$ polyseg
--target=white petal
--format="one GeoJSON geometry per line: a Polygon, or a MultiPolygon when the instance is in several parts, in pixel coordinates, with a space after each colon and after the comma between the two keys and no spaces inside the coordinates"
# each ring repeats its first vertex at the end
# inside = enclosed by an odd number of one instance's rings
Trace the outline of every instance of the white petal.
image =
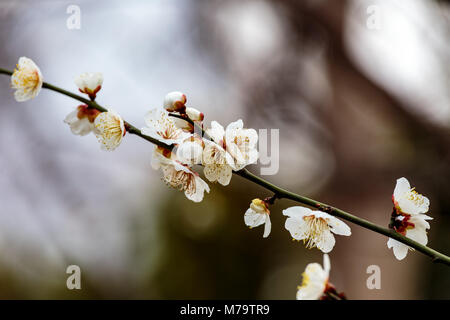
{"type": "Polygon", "coordinates": [[[413,240],[418,242],[423,245],[426,245],[428,241],[426,228],[424,225],[416,224],[414,228],[405,230],[407,231],[405,236],[413,240]]]}
{"type": "Polygon", "coordinates": [[[264,232],[263,237],[266,238],[270,235],[271,229],[271,222],[269,214],[266,214],[266,218],[264,232]]]}
{"type": "Polygon", "coordinates": [[[387,243],[388,248],[393,248],[394,256],[399,260],[403,260],[406,256],[408,252],[409,247],[400,242],[394,239],[390,238],[389,239],[387,243]]]}
{"type": "Polygon", "coordinates": [[[326,274],[327,279],[329,277],[329,273],[331,268],[330,260],[328,254],[324,254],[323,258],[324,270],[326,274]]]}
{"type": "Polygon", "coordinates": [[[214,182],[218,180],[218,170],[216,170],[216,165],[205,165],[204,170],[204,172],[203,170],[205,176],[209,181],[214,182]]]}
{"type": "Polygon", "coordinates": [[[221,185],[226,186],[230,183],[232,176],[232,169],[230,166],[226,165],[220,165],[218,168],[217,176],[218,174],[217,180],[221,185]]]}
{"type": "Polygon", "coordinates": [[[313,284],[315,285],[310,285],[307,287],[302,287],[298,289],[296,297],[297,300],[316,300],[320,299],[324,292],[325,288],[324,286],[317,284],[313,284]]]}
{"type": "Polygon", "coordinates": [[[244,221],[247,226],[252,228],[257,227],[265,223],[266,221],[266,214],[264,214],[258,213],[253,210],[249,208],[245,213],[244,216],[244,221]]]}
{"type": "Polygon", "coordinates": [[[214,141],[215,142],[219,144],[223,141],[225,132],[223,126],[221,125],[216,121],[212,121],[211,124],[211,128],[207,129],[206,131],[207,133],[214,141]]]}
{"type": "Polygon", "coordinates": [[[406,178],[402,177],[402,178],[397,179],[396,184],[394,191],[394,198],[397,199],[399,198],[411,189],[410,184],[406,178]]]}
{"type": "Polygon", "coordinates": [[[320,240],[317,243],[317,248],[321,250],[323,253],[327,253],[331,252],[334,247],[335,243],[335,239],[333,234],[328,230],[324,230],[322,233],[320,240]]]}
{"type": "Polygon", "coordinates": [[[231,134],[236,130],[238,129],[242,129],[243,127],[243,121],[240,119],[236,121],[229,124],[226,129],[226,131],[225,129],[226,135],[231,134]]]}
{"type": "Polygon", "coordinates": [[[186,197],[194,202],[201,202],[203,199],[205,190],[208,194],[210,191],[209,187],[206,182],[203,181],[200,177],[196,177],[195,179],[196,187],[196,192],[192,194],[189,194],[186,190],[185,193],[186,197]]]}
{"type": "Polygon", "coordinates": [[[302,240],[306,238],[308,229],[307,225],[303,219],[301,219],[289,217],[290,218],[287,218],[285,223],[285,227],[290,233],[292,237],[293,238],[297,240],[302,240]]]}
{"type": "Polygon", "coordinates": [[[312,210],[308,208],[299,206],[293,206],[283,210],[283,215],[302,220],[304,216],[315,214],[316,213],[312,210]]]}
{"type": "Polygon", "coordinates": [[[326,220],[331,229],[332,232],[336,234],[346,236],[350,236],[351,234],[351,230],[349,226],[345,223],[337,218],[333,216],[329,215],[329,216],[326,220]]]}

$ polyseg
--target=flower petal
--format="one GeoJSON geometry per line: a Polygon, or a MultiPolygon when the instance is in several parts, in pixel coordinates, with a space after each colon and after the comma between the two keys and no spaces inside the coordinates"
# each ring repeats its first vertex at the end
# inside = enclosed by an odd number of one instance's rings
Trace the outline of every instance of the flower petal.
{"type": "Polygon", "coordinates": [[[351,234],[351,230],[349,226],[345,223],[337,218],[333,216],[329,215],[330,216],[326,219],[328,224],[330,227],[332,232],[336,234],[346,236],[350,236],[351,234]]]}
{"type": "Polygon", "coordinates": [[[317,248],[321,250],[323,253],[327,253],[331,252],[334,247],[335,243],[335,239],[333,234],[329,231],[331,230],[324,230],[320,239],[317,243],[317,248]]]}

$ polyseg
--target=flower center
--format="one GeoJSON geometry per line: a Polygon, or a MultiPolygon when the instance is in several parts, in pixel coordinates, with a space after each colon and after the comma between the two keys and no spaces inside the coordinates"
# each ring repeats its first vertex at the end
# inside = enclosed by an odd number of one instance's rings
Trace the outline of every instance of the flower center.
{"type": "Polygon", "coordinates": [[[303,240],[307,248],[311,248],[316,247],[319,242],[323,239],[325,231],[329,230],[329,226],[325,219],[321,218],[317,218],[313,215],[302,217],[306,221],[307,227],[306,236],[303,240]]]}
{"type": "Polygon", "coordinates": [[[164,174],[164,180],[168,185],[181,191],[185,191],[189,194],[194,194],[196,191],[195,175],[189,173],[182,170],[178,171],[172,166],[168,166],[165,168],[163,168],[164,174]]]}
{"type": "Polygon", "coordinates": [[[418,206],[420,206],[424,204],[424,197],[420,194],[413,188],[412,189],[405,193],[404,197],[409,200],[413,202],[418,206]]]}
{"type": "Polygon", "coordinates": [[[403,235],[406,235],[406,231],[409,229],[413,229],[415,226],[415,224],[411,222],[410,223],[411,215],[403,213],[397,215],[394,209],[392,216],[390,226],[392,228],[397,232],[403,235]]]}

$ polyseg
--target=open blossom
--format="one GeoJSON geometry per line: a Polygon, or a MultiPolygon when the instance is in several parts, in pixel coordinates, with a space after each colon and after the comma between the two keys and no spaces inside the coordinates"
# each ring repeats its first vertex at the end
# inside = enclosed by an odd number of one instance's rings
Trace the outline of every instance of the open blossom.
{"type": "Polygon", "coordinates": [[[209,141],[205,141],[205,147],[203,151],[202,163],[204,166],[204,174],[207,179],[212,182],[216,181],[225,186],[229,184],[231,180],[232,176],[232,172],[234,167],[234,161],[230,154],[225,151],[222,147],[214,142],[209,141]]]}
{"type": "MultiPolygon", "coordinates": [[[[432,218],[424,214],[429,210],[429,199],[418,193],[412,188],[406,178],[400,178],[397,181],[392,198],[394,205],[394,210],[392,214],[390,226],[393,229],[397,232],[409,238],[418,242],[423,245],[426,245],[428,241],[427,230],[430,226],[427,220],[432,220],[432,218]]],[[[413,250],[412,248],[394,239],[389,238],[387,245],[389,249],[392,248],[395,256],[399,261],[405,258],[409,250],[413,250]]]]}
{"type": "Polygon", "coordinates": [[[257,152],[256,147],[258,140],[258,135],[255,129],[244,129],[242,120],[237,120],[227,126],[225,133],[226,148],[229,153],[233,156],[236,161],[237,170],[243,169],[246,165],[255,163],[258,158],[258,150],[257,152]]]}
{"type": "MultiPolygon", "coordinates": [[[[432,220],[433,218],[423,214],[419,214],[415,215],[399,215],[394,218],[393,226],[396,231],[413,240],[414,240],[423,245],[426,245],[428,241],[427,232],[426,230],[430,228],[430,226],[427,220],[432,220]]],[[[401,260],[405,258],[409,250],[413,250],[412,248],[394,239],[389,238],[387,245],[389,249],[393,249],[394,256],[399,260],[401,260]]]]}
{"type": "Polygon", "coordinates": [[[242,119],[229,124],[225,130],[218,122],[214,121],[211,122],[211,128],[207,129],[208,135],[220,146],[221,146],[232,156],[234,164],[233,169],[237,171],[245,167],[245,166],[256,162],[258,158],[258,151],[256,150],[256,146],[258,139],[257,131],[253,129],[244,129],[242,119]]]}
{"type": "Polygon", "coordinates": [[[302,275],[302,284],[298,288],[296,299],[299,300],[317,300],[321,299],[325,292],[327,288],[329,279],[330,265],[330,260],[328,255],[324,253],[323,260],[323,267],[318,263],[312,263],[308,264],[305,270],[302,275]]]}
{"type": "Polygon", "coordinates": [[[169,116],[168,112],[163,109],[153,109],[147,113],[144,119],[147,127],[141,129],[141,133],[156,139],[165,143],[169,145],[172,144],[179,144],[191,136],[191,134],[177,127],[173,119],[169,116]]]}
{"type": "Polygon", "coordinates": [[[285,223],[285,227],[290,233],[294,240],[303,240],[307,247],[310,248],[316,247],[325,253],[331,252],[335,244],[335,239],[333,233],[340,235],[349,236],[351,235],[351,230],[349,226],[340,220],[322,211],[314,211],[308,208],[298,206],[294,206],[287,209],[283,210],[283,214],[288,217],[285,223]]]}
{"type": "Polygon", "coordinates": [[[31,99],[37,96],[42,88],[43,82],[43,77],[39,68],[31,59],[25,57],[21,57],[11,77],[11,86],[15,89],[14,96],[17,102],[22,102],[31,99]]]}
{"type": "Polygon", "coordinates": [[[251,228],[257,227],[263,224],[265,224],[264,232],[263,236],[264,238],[268,237],[271,231],[270,211],[269,210],[266,203],[260,199],[254,199],[251,203],[249,208],[246,212],[244,216],[244,221],[247,226],[251,228]]]}
{"type": "Polygon", "coordinates": [[[96,118],[101,112],[93,108],[90,108],[86,105],[79,105],[75,110],[68,114],[64,120],[64,122],[68,124],[73,134],[83,136],[88,134],[92,131],[95,131],[95,127],[94,122],[96,118]]]}
{"type": "Polygon", "coordinates": [[[91,99],[94,100],[96,96],[96,93],[100,90],[103,83],[103,77],[102,73],[96,72],[97,73],[87,72],[80,75],[75,79],[75,83],[78,87],[80,92],[87,94],[88,94],[91,99]]]}
{"type": "Polygon", "coordinates": [[[184,112],[186,107],[185,106],[187,99],[186,100],[186,95],[181,92],[174,91],[167,94],[164,99],[164,107],[167,111],[172,112],[184,112]]]}
{"type": "Polygon", "coordinates": [[[96,118],[94,122],[95,127],[96,131],[96,135],[99,141],[102,145],[102,149],[110,151],[115,150],[119,146],[126,131],[123,119],[119,115],[110,109],[109,111],[100,113],[96,118]]]}
{"type": "Polygon", "coordinates": [[[430,202],[428,198],[416,192],[415,188],[411,188],[409,181],[403,177],[397,180],[396,185],[392,198],[396,210],[405,213],[413,215],[414,214],[419,214],[428,212],[430,202]]]}
{"type": "Polygon", "coordinates": [[[156,148],[153,157],[152,164],[153,168],[161,168],[163,173],[163,180],[170,186],[184,192],[187,198],[195,202],[201,202],[203,199],[205,190],[208,194],[210,190],[207,183],[201,179],[198,173],[194,172],[189,166],[181,164],[179,161],[175,160],[176,156],[172,153],[168,154],[164,154],[164,151],[160,148],[156,148]]]}

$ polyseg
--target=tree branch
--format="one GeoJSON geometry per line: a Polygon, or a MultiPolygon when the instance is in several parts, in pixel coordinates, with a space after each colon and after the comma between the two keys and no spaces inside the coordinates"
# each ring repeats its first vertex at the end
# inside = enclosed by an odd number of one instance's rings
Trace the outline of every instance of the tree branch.
{"type": "MultiPolygon", "coordinates": [[[[278,199],[288,199],[317,209],[326,212],[331,215],[338,217],[367,229],[394,239],[432,258],[432,262],[442,263],[450,266],[450,257],[421,244],[394,231],[377,225],[369,221],[353,215],[345,211],[320,202],[294,193],[279,187],[256,175],[244,168],[234,173],[274,193],[274,197],[278,199]]],[[[100,106],[97,102],[86,99],[78,95],[44,82],[43,88],[60,93],[64,95],[68,96],[102,112],[108,111],[104,107],[100,106]]],[[[134,134],[158,146],[171,150],[173,149],[174,145],[168,145],[160,141],[142,134],[140,130],[127,122],[125,122],[126,129],[130,134],[134,134]]],[[[11,71],[0,68],[0,74],[12,75],[11,71]]],[[[191,121],[191,123],[198,127],[204,135],[205,131],[196,123],[191,121]]],[[[177,115],[171,114],[171,116],[179,117],[189,122],[190,121],[177,115]]]]}

